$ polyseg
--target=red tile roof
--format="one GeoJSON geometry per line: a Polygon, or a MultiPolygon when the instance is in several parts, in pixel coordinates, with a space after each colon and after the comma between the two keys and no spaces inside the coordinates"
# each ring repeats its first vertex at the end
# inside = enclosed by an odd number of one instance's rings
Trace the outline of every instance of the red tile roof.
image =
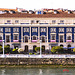
{"type": "Polygon", "coordinates": [[[9,14],[11,13],[0,14],[0,17],[7,17],[5,18],[10,17],[14,17],[27,18],[52,18],[50,17],[56,18],[54,17],[58,18],[62,18],[61,17],[65,18],[70,17],[68,18],[74,17],[75,19],[75,14],[71,13],[72,14],[68,14],[67,12],[61,12],[57,14],[52,13],[46,14],[33,14],[23,13],[19,13],[9,14]]]}

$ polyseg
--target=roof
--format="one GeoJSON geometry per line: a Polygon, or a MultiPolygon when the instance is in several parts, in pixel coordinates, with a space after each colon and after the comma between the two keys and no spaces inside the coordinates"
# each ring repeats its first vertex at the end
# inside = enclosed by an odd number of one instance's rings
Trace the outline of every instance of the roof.
{"type": "Polygon", "coordinates": [[[74,17],[75,19],[75,14],[71,13],[69,14],[66,12],[61,12],[57,14],[52,13],[44,14],[33,14],[25,13],[21,13],[15,12],[17,13],[9,14],[11,13],[0,14],[0,17],[5,17],[5,18],[10,17],[14,17],[18,18],[16,17],[21,18],[53,18],[51,17],[56,18],[62,18],[60,17],[65,18],[69,18],[67,17],[72,18],[74,17]]]}
{"type": "Polygon", "coordinates": [[[0,11],[5,11],[5,10],[9,11],[14,10],[12,11],[17,11],[17,9],[10,9],[4,8],[0,8],[0,11]]]}

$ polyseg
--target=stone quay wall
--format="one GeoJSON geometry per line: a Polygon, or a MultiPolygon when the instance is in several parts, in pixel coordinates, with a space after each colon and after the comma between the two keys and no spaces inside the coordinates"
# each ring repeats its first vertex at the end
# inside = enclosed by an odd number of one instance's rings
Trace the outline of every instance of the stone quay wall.
{"type": "Polygon", "coordinates": [[[61,64],[63,65],[70,64],[74,65],[75,63],[75,58],[0,58],[0,65],[25,65],[30,64],[28,65],[34,64],[32,65],[39,64],[37,65],[50,64],[55,64],[53,65],[58,64],[56,65],[61,64]]]}

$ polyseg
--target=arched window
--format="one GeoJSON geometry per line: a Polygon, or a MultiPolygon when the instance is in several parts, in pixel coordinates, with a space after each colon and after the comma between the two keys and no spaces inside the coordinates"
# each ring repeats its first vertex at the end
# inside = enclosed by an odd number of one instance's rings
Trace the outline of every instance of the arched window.
{"type": "Polygon", "coordinates": [[[60,46],[61,47],[63,47],[62,43],[60,46]]]}
{"type": "Polygon", "coordinates": [[[33,40],[36,40],[36,36],[33,36],[33,40]]]}
{"type": "Polygon", "coordinates": [[[25,36],[25,42],[28,42],[28,36],[25,36]]]}
{"type": "Polygon", "coordinates": [[[71,40],[71,36],[69,36],[68,35],[67,40],[71,40]]]}

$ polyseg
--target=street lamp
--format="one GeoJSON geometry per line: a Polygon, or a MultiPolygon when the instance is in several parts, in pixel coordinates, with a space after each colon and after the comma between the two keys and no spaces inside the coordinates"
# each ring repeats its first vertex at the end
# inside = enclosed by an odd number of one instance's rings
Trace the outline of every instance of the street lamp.
{"type": "Polygon", "coordinates": [[[51,51],[51,46],[50,45],[52,44],[49,44],[49,54],[51,53],[50,49],[51,51]]]}
{"type": "Polygon", "coordinates": [[[40,56],[41,58],[42,51],[41,50],[41,46],[42,40],[40,40],[40,56]]]}

